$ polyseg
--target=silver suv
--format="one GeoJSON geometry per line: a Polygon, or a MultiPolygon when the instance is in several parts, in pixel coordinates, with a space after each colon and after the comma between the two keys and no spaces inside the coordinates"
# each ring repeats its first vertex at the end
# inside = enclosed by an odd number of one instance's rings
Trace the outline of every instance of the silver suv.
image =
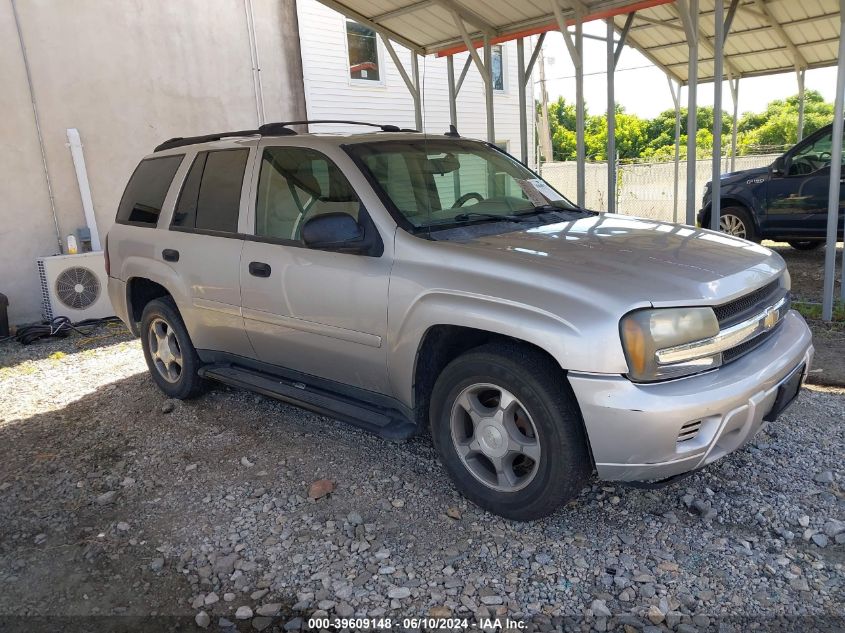
{"type": "Polygon", "coordinates": [[[790,278],[782,258],[760,245],[711,231],[579,209],[510,155],[492,145],[449,134],[437,136],[385,126],[370,134],[297,134],[283,122],[245,131],[166,141],[138,165],[124,193],[107,244],[110,296],[117,313],[140,338],[152,377],[162,391],[174,399],[197,396],[210,379],[253,390],[353,423],[388,438],[404,439],[427,428],[445,468],[460,491],[476,504],[508,518],[526,520],[544,516],[579,493],[592,471],[605,480],[667,480],[703,467],[743,445],[796,398],[813,356],[810,330],[789,304],[790,278]]]}

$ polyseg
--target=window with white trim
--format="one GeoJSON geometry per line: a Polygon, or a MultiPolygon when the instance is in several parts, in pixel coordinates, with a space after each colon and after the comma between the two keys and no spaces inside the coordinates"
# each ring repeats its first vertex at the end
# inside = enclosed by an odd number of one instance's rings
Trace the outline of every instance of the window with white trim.
{"type": "Polygon", "coordinates": [[[346,20],[346,37],[347,41],[350,79],[356,81],[370,81],[379,84],[382,80],[376,31],[351,20],[346,20]]]}

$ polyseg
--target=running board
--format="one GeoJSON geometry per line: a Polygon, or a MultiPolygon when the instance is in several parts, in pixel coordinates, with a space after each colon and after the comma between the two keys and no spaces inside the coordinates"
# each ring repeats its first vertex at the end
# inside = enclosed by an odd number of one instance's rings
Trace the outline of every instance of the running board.
{"type": "Polygon", "coordinates": [[[382,407],[304,384],[300,382],[288,381],[264,372],[232,365],[211,365],[200,368],[199,373],[202,377],[215,380],[231,386],[242,388],[269,396],[312,411],[345,421],[387,439],[397,440],[406,439],[416,434],[416,425],[398,410],[382,407]]]}

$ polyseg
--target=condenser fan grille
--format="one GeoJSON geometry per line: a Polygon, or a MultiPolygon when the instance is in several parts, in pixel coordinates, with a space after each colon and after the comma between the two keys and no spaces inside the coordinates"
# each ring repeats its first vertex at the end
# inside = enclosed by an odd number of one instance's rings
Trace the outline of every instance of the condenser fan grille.
{"type": "Polygon", "coordinates": [[[86,308],[93,304],[100,297],[100,284],[94,272],[84,267],[71,267],[61,272],[57,277],[55,286],[57,298],[66,306],[77,310],[86,308]]]}

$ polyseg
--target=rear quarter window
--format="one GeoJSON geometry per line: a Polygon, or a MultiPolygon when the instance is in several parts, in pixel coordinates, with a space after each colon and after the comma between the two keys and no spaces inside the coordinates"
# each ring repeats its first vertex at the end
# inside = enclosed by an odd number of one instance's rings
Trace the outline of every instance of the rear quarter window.
{"type": "Polygon", "coordinates": [[[166,196],[174,176],[185,155],[178,155],[150,158],[141,161],[131,177],[119,204],[116,221],[120,223],[133,224],[145,226],[156,226],[166,196]]]}

